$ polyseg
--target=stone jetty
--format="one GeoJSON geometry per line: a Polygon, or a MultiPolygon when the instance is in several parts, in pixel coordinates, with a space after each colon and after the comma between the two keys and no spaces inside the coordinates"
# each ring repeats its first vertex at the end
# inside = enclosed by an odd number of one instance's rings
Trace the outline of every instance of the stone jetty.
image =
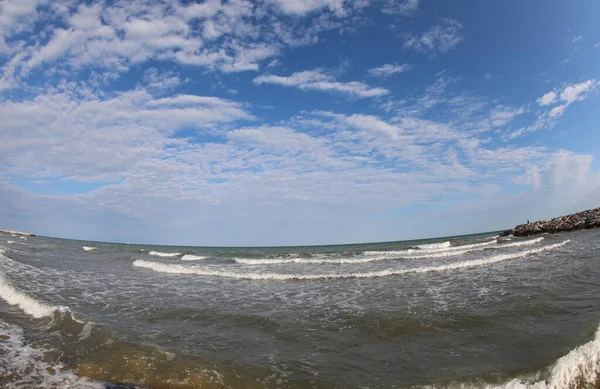
{"type": "Polygon", "coordinates": [[[0,229],[0,233],[5,233],[13,235],[23,236],[30,237],[35,237],[36,235],[31,233],[25,232],[16,231],[10,230],[0,229]]]}
{"type": "Polygon", "coordinates": [[[517,226],[512,229],[505,231],[502,235],[526,236],[543,233],[551,233],[596,228],[600,228],[600,208],[596,208],[577,213],[541,221],[529,222],[517,226]]]}

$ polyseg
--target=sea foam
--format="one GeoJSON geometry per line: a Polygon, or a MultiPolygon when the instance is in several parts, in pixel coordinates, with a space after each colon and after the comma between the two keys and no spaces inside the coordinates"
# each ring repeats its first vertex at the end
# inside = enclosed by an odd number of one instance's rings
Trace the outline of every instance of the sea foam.
{"type": "Polygon", "coordinates": [[[187,261],[192,261],[205,259],[208,257],[204,256],[200,256],[188,254],[186,254],[182,256],[181,259],[187,261]]]}
{"type": "Polygon", "coordinates": [[[575,388],[593,388],[598,387],[600,376],[600,325],[596,331],[594,339],[572,350],[567,354],[557,360],[551,368],[549,373],[546,379],[535,382],[528,382],[524,380],[515,379],[501,386],[494,387],[494,389],[552,389],[575,388]]]}
{"type": "Polygon", "coordinates": [[[89,251],[96,250],[96,247],[87,246],[83,246],[82,249],[85,251],[89,251]]]}
{"type": "Polygon", "coordinates": [[[445,241],[445,242],[426,244],[414,246],[417,248],[421,250],[437,250],[446,248],[451,247],[451,242],[449,241],[445,241]]]}
{"type": "Polygon", "coordinates": [[[174,257],[179,256],[182,254],[180,253],[168,253],[153,251],[151,251],[147,253],[150,254],[148,255],[163,257],[174,257]]]}
{"type": "MultiPolygon", "coordinates": [[[[54,312],[68,311],[68,307],[50,305],[43,302],[39,301],[14,287],[4,276],[1,272],[0,275],[0,297],[6,301],[10,305],[16,305],[24,312],[34,318],[53,317],[54,312]]],[[[0,259],[4,262],[12,260],[4,255],[4,251],[0,250],[0,259]]]]}
{"type": "Polygon", "coordinates": [[[89,389],[104,389],[105,385],[76,375],[73,371],[67,370],[63,364],[50,362],[46,355],[49,350],[28,344],[21,328],[11,325],[0,320],[0,332],[6,336],[0,343],[0,354],[3,358],[2,367],[3,382],[7,388],[28,388],[32,387],[41,388],[66,388],[89,389]]]}
{"type": "Polygon", "coordinates": [[[526,245],[530,245],[542,242],[544,238],[540,237],[532,240],[507,244],[498,244],[494,241],[477,244],[458,246],[454,246],[450,249],[425,252],[421,250],[387,251],[369,251],[365,252],[363,257],[331,259],[333,258],[283,258],[261,259],[234,258],[234,262],[249,265],[284,264],[298,263],[309,264],[355,264],[366,263],[384,260],[403,259],[412,259],[441,258],[462,255],[470,252],[487,249],[499,249],[526,245]],[[406,255],[410,253],[416,252],[422,253],[417,255],[406,255]]]}
{"type": "Polygon", "coordinates": [[[224,270],[215,270],[172,264],[168,264],[142,260],[137,260],[133,262],[133,266],[145,268],[160,272],[174,274],[184,274],[206,276],[214,276],[230,278],[256,280],[305,280],[328,279],[351,278],[367,278],[400,275],[414,273],[420,273],[444,271],[483,266],[507,260],[525,257],[529,255],[557,248],[566,245],[571,240],[565,240],[563,242],[510,254],[501,254],[475,260],[471,260],[435,266],[427,266],[405,269],[389,269],[367,272],[341,273],[315,274],[292,274],[270,273],[242,273],[224,270]]]}

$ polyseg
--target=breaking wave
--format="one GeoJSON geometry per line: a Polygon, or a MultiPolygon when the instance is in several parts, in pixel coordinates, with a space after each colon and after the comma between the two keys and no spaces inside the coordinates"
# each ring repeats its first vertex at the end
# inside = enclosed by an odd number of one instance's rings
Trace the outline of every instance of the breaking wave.
{"type": "Polygon", "coordinates": [[[181,259],[187,261],[192,261],[205,259],[208,257],[204,256],[200,256],[188,254],[186,254],[182,256],[181,259]]]}
{"type": "Polygon", "coordinates": [[[32,387],[41,388],[66,388],[89,389],[102,389],[107,386],[98,382],[94,382],[86,378],[78,376],[73,372],[66,369],[62,363],[48,362],[46,355],[50,350],[28,344],[21,328],[11,325],[0,320],[0,331],[4,336],[0,342],[0,354],[3,358],[1,363],[2,383],[7,384],[6,388],[28,388],[32,387]]]}
{"type": "Polygon", "coordinates": [[[147,253],[150,254],[148,255],[163,257],[174,257],[179,256],[182,254],[180,253],[168,253],[153,251],[151,251],[147,253]]]}
{"type": "Polygon", "coordinates": [[[523,379],[514,379],[500,386],[496,386],[492,389],[551,389],[574,388],[595,388],[599,387],[600,381],[600,325],[596,331],[594,339],[572,350],[567,354],[557,360],[551,368],[546,378],[535,382],[531,382],[523,379]]]}
{"type": "Polygon", "coordinates": [[[389,269],[367,272],[341,273],[315,274],[292,274],[270,273],[242,273],[223,270],[217,270],[205,269],[180,265],[160,263],[142,260],[137,260],[133,262],[133,266],[145,268],[162,273],[225,277],[230,278],[256,280],[305,280],[328,279],[353,278],[367,278],[400,275],[415,273],[423,273],[452,270],[476,267],[487,265],[507,260],[525,257],[529,255],[557,248],[566,245],[571,240],[565,240],[563,242],[510,254],[501,254],[481,259],[464,261],[435,266],[428,266],[406,269],[389,269]]]}
{"type": "Polygon", "coordinates": [[[498,244],[494,241],[477,244],[459,246],[455,246],[450,249],[425,252],[421,250],[387,251],[366,251],[364,257],[350,258],[341,258],[335,259],[323,257],[319,258],[283,258],[261,259],[234,258],[234,262],[241,264],[252,265],[279,264],[301,263],[306,264],[353,264],[366,263],[384,260],[405,259],[441,258],[461,255],[470,252],[487,249],[498,249],[536,244],[541,242],[544,238],[542,237],[526,241],[504,244],[498,244]],[[422,253],[417,255],[405,255],[416,252],[422,253]]]}
{"type": "Polygon", "coordinates": [[[86,251],[96,250],[96,247],[87,246],[83,246],[82,248],[85,252],[86,251]]]}
{"type": "MultiPolygon", "coordinates": [[[[16,305],[24,312],[34,318],[53,317],[54,312],[64,312],[68,311],[68,307],[50,305],[40,301],[17,289],[4,276],[0,271],[0,298],[4,299],[9,305],[16,305]]],[[[0,259],[4,262],[12,260],[4,255],[4,251],[0,249],[0,259]]]]}
{"type": "Polygon", "coordinates": [[[424,250],[437,250],[446,248],[451,247],[451,243],[450,241],[446,241],[444,242],[419,245],[415,246],[417,249],[424,250]]]}

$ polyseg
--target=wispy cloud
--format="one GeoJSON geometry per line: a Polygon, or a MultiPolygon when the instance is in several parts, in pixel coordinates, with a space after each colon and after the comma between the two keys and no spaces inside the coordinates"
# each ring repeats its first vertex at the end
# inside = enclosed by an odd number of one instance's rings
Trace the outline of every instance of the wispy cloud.
{"type": "Polygon", "coordinates": [[[412,69],[413,65],[409,64],[401,64],[403,65],[395,64],[386,64],[380,67],[369,69],[368,73],[375,77],[388,77],[395,74],[400,73],[406,72],[412,69]]]}
{"type": "Polygon", "coordinates": [[[262,75],[255,78],[254,83],[258,85],[263,84],[274,84],[283,86],[294,87],[304,90],[314,90],[339,93],[353,97],[363,98],[380,96],[390,93],[386,89],[378,87],[371,87],[365,83],[356,81],[344,82],[337,81],[334,76],[328,74],[321,70],[317,69],[315,70],[305,71],[294,73],[290,76],[262,75]]]}
{"type": "Polygon", "coordinates": [[[545,109],[538,114],[536,122],[530,126],[522,127],[517,130],[512,132],[507,135],[506,139],[514,139],[525,134],[545,128],[551,128],[557,119],[562,116],[568,107],[575,102],[584,100],[587,96],[589,92],[593,91],[599,84],[594,78],[589,80],[575,84],[569,84],[563,87],[547,93],[540,97],[536,102],[545,109]]]}
{"type": "Polygon", "coordinates": [[[452,49],[463,40],[463,36],[461,35],[462,25],[457,20],[449,18],[444,18],[439,25],[433,27],[420,35],[411,35],[407,36],[404,42],[404,49],[412,49],[420,52],[434,54],[439,52],[443,53],[452,49]]]}
{"type": "Polygon", "coordinates": [[[419,6],[419,0],[386,0],[383,4],[381,11],[385,13],[391,14],[395,14],[410,15],[414,13],[418,10],[419,6]]]}

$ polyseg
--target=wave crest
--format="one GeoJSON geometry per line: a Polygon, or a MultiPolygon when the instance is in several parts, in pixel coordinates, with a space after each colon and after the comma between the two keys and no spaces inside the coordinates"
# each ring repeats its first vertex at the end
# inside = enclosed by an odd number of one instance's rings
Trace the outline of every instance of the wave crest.
{"type": "Polygon", "coordinates": [[[149,255],[163,257],[174,257],[179,256],[182,254],[180,253],[169,253],[153,251],[148,252],[149,255]]]}
{"type": "Polygon", "coordinates": [[[533,254],[563,246],[571,240],[566,240],[562,242],[538,248],[510,254],[501,254],[485,258],[452,263],[444,265],[432,266],[428,266],[406,269],[388,269],[377,271],[358,273],[302,274],[260,273],[242,273],[223,270],[216,270],[172,264],[168,264],[142,260],[137,260],[133,262],[133,266],[145,268],[164,273],[209,276],[254,280],[306,280],[329,279],[352,278],[367,278],[400,275],[415,273],[423,273],[435,271],[442,271],[483,266],[506,260],[520,258],[533,254]]]}
{"type": "Polygon", "coordinates": [[[199,256],[190,254],[186,254],[181,257],[181,260],[188,261],[202,260],[208,258],[205,256],[199,256]]]}

